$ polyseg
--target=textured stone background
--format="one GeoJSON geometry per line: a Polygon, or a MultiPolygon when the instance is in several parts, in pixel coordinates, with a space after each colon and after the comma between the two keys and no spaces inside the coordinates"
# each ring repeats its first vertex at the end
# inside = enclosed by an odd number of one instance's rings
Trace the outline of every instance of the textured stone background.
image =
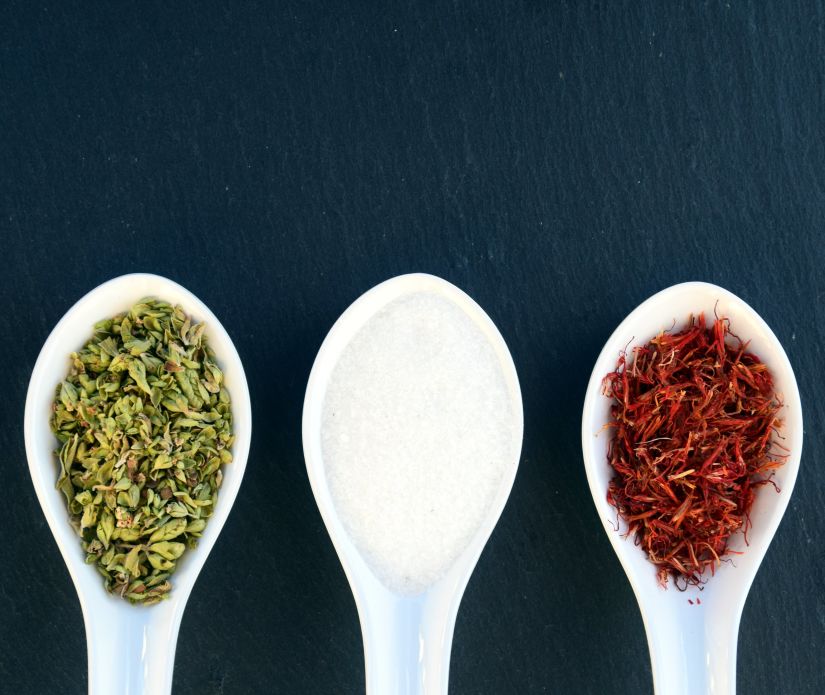
{"type": "Polygon", "coordinates": [[[362,648],[355,605],[313,500],[302,461],[300,419],[305,383],[316,351],[332,322],[362,291],[395,274],[421,270],[441,275],[469,292],[498,323],[511,348],[522,380],[526,421],[522,466],[509,503],[470,583],[457,621],[450,690],[459,694],[648,693],[652,690],[645,636],[635,599],[596,516],[585,480],[579,441],[581,404],[592,365],[609,333],[636,304],[667,285],[694,278],[719,283],[741,296],[763,315],[789,351],[802,391],[808,432],[797,489],[748,599],[741,626],[738,669],[740,694],[824,693],[825,648],[823,441],[823,217],[825,213],[825,12],[822,2],[635,3],[621,2],[546,3],[526,1],[480,3],[262,2],[231,6],[204,2],[99,4],[9,3],[0,10],[0,333],[6,374],[0,408],[3,484],[0,488],[0,691],[11,693],[83,693],[86,681],[85,637],[78,601],[29,483],[22,438],[23,407],[30,370],[51,327],[79,296],[111,276],[142,269],[178,280],[209,304],[231,333],[248,370],[255,414],[251,458],[236,506],[188,604],[178,646],[174,693],[353,694],[363,692],[362,648]]]}

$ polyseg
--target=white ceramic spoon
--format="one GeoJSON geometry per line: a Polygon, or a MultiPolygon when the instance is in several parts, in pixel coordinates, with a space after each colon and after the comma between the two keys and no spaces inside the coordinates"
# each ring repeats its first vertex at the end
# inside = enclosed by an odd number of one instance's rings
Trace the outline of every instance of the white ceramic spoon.
{"type": "Polygon", "coordinates": [[[439,695],[447,693],[450,654],[457,611],[468,580],[508,498],[517,471],[523,428],[523,417],[520,390],[515,368],[505,342],[491,320],[468,295],[444,280],[426,274],[411,274],[397,277],[378,285],[355,301],[336,322],[320,348],[308,382],[303,414],[303,444],[308,474],[318,506],[352,588],[360,617],[366,661],[366,690],[371,695],[439,695]],[[321,438],[323,402],[330,376],[343,350],[358,331],[371,317],[400,295],[421,291],[434,292],[451,301],[468,315],[485,334],[496,354],[510,395],[517,423],[514,434],[514,454],[487,515],[467,547],[443,577],[417,596],[396,594],[381,583],[356,549],[336,512],[326,479],[321,438]]]}
{"type": "Polygon", "coordinates": [[[733,695],[735,691],[737,638],[741,614],[750,586],[788,504],[798,472],[803,436],[800,396],[793,371],[780,342],[759,315],[737,296],[712,284],[689,282],[666,288],[643,303],[624,320],[608,340],[597,361],[588,386],[582,418],[582,442],[586,472],[598,514],[636,594],[647,632],[656,695],[733,695]],[[730,563],[723,563],[701,591],[694,587],[683,593],[671,585],[664,591],[657,583],[656,570],[630,536],[625,539],[626,524],[616,531],[616,511],[607,501],[608,484],[613,476],[606,459],[610,432],[601,428],[609,419],[610,400],[602,394],[601,380],[614,369],[621,350],[645,344],[661,330],[683,324],[689,314],[702,312],[712,321],[715,312],[731,320],[731,328],[770,369],[784,404],[780,416],[784,420],[782,444],[789,449],[789,458],[773,479],[781,490],[778,495],[770,486],[759,489],[751,515],[752,525],[746,546],[742,534],[734,535],[729,547],[745,552],[730,563]]]}
{"type": "Polygon", "coordinates": [[[168,695],[171,690],[177,636],[185,605],[198,575],[225,522],[237,494],[245,469],[251,437],[251,411],[248,389],[241,361],[227,332],[206,305],[181,286],[165,278],[147,273],[120,276],[97,287],[77,302],[58,323],[44,345],[33,370],[26,401],[24,431],[30,472],[39,501],[77,590],[84,617],[87,640],[90,695],[168,695]],[[49,420],[56,387],[65,377],[69,366],[68,353],[80,349],[92,335],[94,323],[129,309],[131,305],[149,295],[180,305],[194,320],[207,322],[206,331],[232,399],[235,438],[232,463],[224,467],[224,477],[217,504],[196,549],[185,552],[172,578],[173,587],[169,599],[151,606],[131,605],[123,599],[107,594],[95,566],[85,564],[79,538],[69,523],[64,495],[55,487],[59,467],[54,452],[58,442],[50,429],[49,420]]]}

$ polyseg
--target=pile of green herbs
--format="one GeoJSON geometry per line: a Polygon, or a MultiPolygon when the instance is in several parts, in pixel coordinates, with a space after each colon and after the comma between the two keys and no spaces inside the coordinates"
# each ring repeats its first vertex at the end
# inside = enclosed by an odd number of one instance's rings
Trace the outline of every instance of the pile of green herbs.
{"type": "Polygon", "coordinates": [[[223,375],[206,340],[203,323],[193,323],[180,307],[146,297],[125,313],[96,323],[93,336],[81,350],[71,354],[71,368],[58,388],[50,424],[61,445],[58,454],[60,468],[57,486],[67,498],[70,519],[81,538],[87,563],[94,564],[104,577],[106,589],[135,603],[152,604],[166,597],[171,588],[170,577],[184,551],[195,546],[215,506],[222,479],[221,465],[231,462],[232,419],[229,395],[223,384],[223,375]]]}

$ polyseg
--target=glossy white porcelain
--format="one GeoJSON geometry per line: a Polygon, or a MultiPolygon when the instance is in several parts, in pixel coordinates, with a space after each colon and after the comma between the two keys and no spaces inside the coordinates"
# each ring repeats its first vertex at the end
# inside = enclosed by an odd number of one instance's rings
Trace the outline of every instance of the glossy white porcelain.
{"type": "Polygon", "coordinates": [[[303,412],[303,444],[308,474],[318,506],[352,588],[360,616],[365,651],[367,692],[371,695],[439,695],[447,692],[453,630],[462,595],[485,544],[502,512],[516,475],[519,455],[517,450],[484,521],[468,546],[444,576],[421,594],[410,596],[393,593],[378,580],[353,544],[336,512],[327,483],[323,459],[321,432],[323,403],[330,376],[343,350],[362,326],[375,314],[401,294],[419,291],[435,292],[455,303],[480,327],[498,356],[503,374],[517,412],[519,452],[523,430],[523,418],[520,389],[514,364],[503,338],[489,317],[468,295],[442,279],[427,274],[409,274],[390,279],[367,292],[354,302],[335,323],[320,348],[309,378],[303,412]]]}
{"type": "Polygon", "coordinates": [[[587,477],[600,520],[624,568],[638,600],[647,633],[656,695],[732,695],[735,691],[738,626],[748,591],[788,504],[798,472],[803,438],[802,415],[798,388],[791,365],[779,341],[761,317],[742,300],[721,287],[698,281],[671,286],[645,301],[624,320],[608,340],[595,365],[586,393],[582,422],[582,446],[587,477]],[[744,340],[750,340],[749,350],[759,356],[773,373],[776,388],[784,404],[780,415],[785,420],[781,433],[790,455],[785,465],[777,471],[774,480],[782,492],[778,493],[768,486],[759,491],[751,515],[752,525],[746,546],[742,533],[731,538],[730,548],[745,552],[730,563],[723,563],[703,587],[679,591],[671,583],[666,591],[657,584],[656,570],[630,536],[625,539],[626,524],[616,530],[617,512],[607,501],[608,484],[613,476],[606,459],[610,432],[602,429],[609,418],[610,401],[602,392],[602,379],[615,368],[620,352],[648,342],[661,330],[683,323],[690,314],[703,312],[712,320],[714,312],[731,320],[732,330],[744,340]]]}
{"type": "MultiPolygon", "coordinates": [[[[227,332],[206,305],[183,287],[165,278],[149,274],[129,274],[110,280],[88,293],[73,306],[58,323],[44,345],[33,370],[26,401],[24,429],[26,449],[32,481],[44,513],[76,587],[84,617],[88,648],[89,694],[94,695],[168,695],[171,690],[177,635],[185,606],[198,575],[223,526],[237,495],[247,462],[251,435],[251,409],[248,389],[241,361],[227,332]],[[132,605],[107,593],[95,566],[85,564],[80,540],[69,523],[65,500],[55,486],[59,469],[55,453],[57,441],[50,429],[49,420],[56,387],[69,370],[69,352],[80,349],[93,333],[93,323],[129,309],[131,305],[149,295],[180,305],[194,320],[207,322],[206,333],[225,378],[225,386],[231,394],[235,436],[232,463],[224,467],[224,478],[215,510],[196,549],[184,553],[172,578],[173,588],[169,599],[151,606],[132,605]]],[[[44,649],[60,649],[57,643],[44,649]]]]}

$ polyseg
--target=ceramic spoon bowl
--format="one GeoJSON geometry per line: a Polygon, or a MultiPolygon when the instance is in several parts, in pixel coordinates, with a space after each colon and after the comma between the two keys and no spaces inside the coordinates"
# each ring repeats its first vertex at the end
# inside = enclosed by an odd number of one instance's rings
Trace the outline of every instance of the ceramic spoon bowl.
{"type": "Polygon", "coordinates": [[[320,348],[308,382],[303,415],[303,444],[308,474],[318,506],[352,588],[360,616],[366,660],[367,692],[371,695],[439,695],[447,692],[450,654],[455,620],[463,593],[484,546],[502,511],[511,490],[517,470],[523,429],[523,416],[519,384],[512,358],[502,337],[486,313],[465,293],[442,279],[424,274],[409,274],[388,280],[364,294],[349,307],[334,325],[320,348]],[[378,580],[353,543],[336,511],[325,474],[322,445],[323,402],[331,374],[343,350],[362,326],[381,309],[403,294],[421,291],[434,292],[454,303],[468,315],[485,334],[496,354],[510,397],[516,421],[513,456],[485,518],[469,544],[443,577],[420,594],[408,596],[393,592],[378,580]]]}
{"type": "Polygon", "coordinates": [[[33,370],[26,401],[24,431],[30,473],[40,504],[77,589],[84,617],[88,647],[89,693],[93,695],[168,695],[171,689],[176,641],[185,605],[198,575],[223,526],[238,493],[246,465],[251,437],[251,409],[248,389],[241,361],[227,332],[206,305],[181,286],[165,278],[147,273],[120,276],[97,287],[77,302],[58,323],[44,345],[33,370]],[[80,349],[91,336],[95,322],[124,311],[145,296],[157,297],[181,306],[195,321],[207,323],[206,332],[232,399],[235,438],[232,463],[224,467],[224,477],[214,514],[209,520],[197,548],[184,553],[171,579],[173,586],[169,599],[151,606],[133,605],[106,592],[102,579],[93,565],[86,565],[79,538],[70,524],[64,496],[55,486],[59,469],[54,451],[58,443],[48,424],[57,385],[65,378],[69,365],[68,353],[80,349]]]}
{"type": "Polygon", "coordinates": [[[604,347],[596,363],[587,390],[582,419],[582,445],[587,476],[598,514],[635,592],[646,627],[656,694],[661,695],[731,695],[735,693],[736,655],[739,622],[748,591],[789,502],[799,467],[803,435],[800,397],[794,374],[783,348],[764,320],[742,300],[720,287],[707,283],[692,282],[672,286],[646,300],[619,325],[604,347]],[[781,490],[778,494],[769,486],[759,490],[751,513],[752,527],[748,534],[749,546],[741,533],[732,536],[729,548],[745,553],[720,566],[701,591],[694,586],[682,593],[671,585],[665,591],[657,582],[656,570],[630,536],[625,538],[626,524],[616,530],[616,511],[607,501],[608,486],[613,474],[606,460],[610,431],[601,429],[609,420],[610,399],[602,394],[601,380],[615,368],[620,351],[645,344],[661,330],[683,323],[689,315],[702,312],[712,321],[714,312],[730,319],[733,332],[750,343],[749,347],[772,371],[776,390],[783,400],[781,442],[790,451],[786,464],[777,471],[773,480],[781,490]]]}

